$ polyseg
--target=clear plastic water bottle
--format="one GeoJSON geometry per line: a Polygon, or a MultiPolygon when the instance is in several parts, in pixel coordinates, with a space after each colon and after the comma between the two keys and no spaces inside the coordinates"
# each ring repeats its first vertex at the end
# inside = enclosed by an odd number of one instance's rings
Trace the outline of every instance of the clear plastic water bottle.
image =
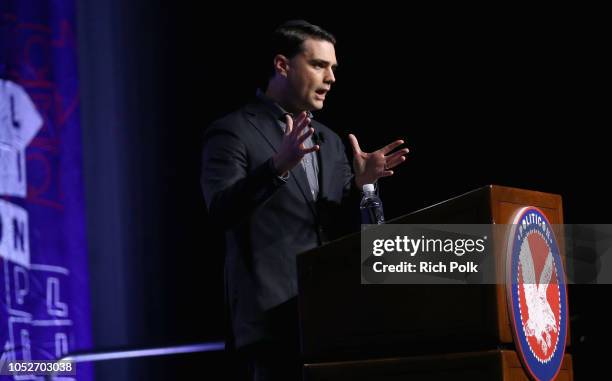
{"type": "Polygon", "coordinates": [[[376,195],[374,185],[372,184],[365,184],[363,187],[363,194],[360,206],[361,214],[361,219],[362,225],[381,224],[385,222],[383,209],[383,205],[381,199],[376,195]]]}

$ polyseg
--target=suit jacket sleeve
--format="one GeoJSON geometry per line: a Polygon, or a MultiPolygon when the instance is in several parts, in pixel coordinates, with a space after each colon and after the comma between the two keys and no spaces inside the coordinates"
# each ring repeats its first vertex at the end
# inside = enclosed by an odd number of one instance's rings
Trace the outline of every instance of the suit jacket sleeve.
{"type": "Polygon", "coordinates": [[[249,161],[247,148],[243,141],[236,135],[232,131],[211,127],[211,131],[205,136],[202,155],[201,184],[209,213],[212,219],[224,229],[229,229],[242,222],[259,206],[263,205],[285,182],[276,175],[271,158],[255,168],[249,170],[249,161]]]}
{"type": "Polygon", "coordinates": [[[342,181],[342,195],[338,211],[339,213],[330,217],[328,230],[333,231],[330,238],[335,239],[359,230],[361,221],[359,205],[361,197],[361,193],[356,184],[352,166],[347,156],[345,146],[339,136],[335,143],[335,149],[339,156],[340,160],[340,166],[341,172],[338,180],[342,181]]]}

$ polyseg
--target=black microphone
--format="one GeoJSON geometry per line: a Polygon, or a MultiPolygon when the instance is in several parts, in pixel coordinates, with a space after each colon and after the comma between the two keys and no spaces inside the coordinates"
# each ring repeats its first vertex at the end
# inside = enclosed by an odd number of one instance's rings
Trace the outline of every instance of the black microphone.
{"type": "Polygon", "coordinates": [[[325,140],[324,135],[322,131],[318,131],[320,132],[315,132],[313,135],[313,144],[321,146],[323,142],[324,143],[325,140]]]}

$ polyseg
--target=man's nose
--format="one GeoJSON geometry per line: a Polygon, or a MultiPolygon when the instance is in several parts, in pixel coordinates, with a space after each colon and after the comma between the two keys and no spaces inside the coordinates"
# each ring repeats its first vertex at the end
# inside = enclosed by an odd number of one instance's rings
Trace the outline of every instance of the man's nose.
{"type": "Polygon", "coordinates": [[[326,74],[326,78],[324,80],[325,83],[328,84],[332,84],[336,81],[334,73],[332,69],[328,69],[326,74]]]}

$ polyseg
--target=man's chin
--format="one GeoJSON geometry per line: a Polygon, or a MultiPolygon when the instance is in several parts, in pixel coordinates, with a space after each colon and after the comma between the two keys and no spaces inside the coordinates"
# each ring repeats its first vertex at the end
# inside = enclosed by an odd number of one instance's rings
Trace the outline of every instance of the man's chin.
{"type": "Polygon", "coordinates": [[[324,105],[324,101],[320,100],[315,100],[311,102],[309,106],[310,106],[310,111],[322,109],[324,105]]]}

